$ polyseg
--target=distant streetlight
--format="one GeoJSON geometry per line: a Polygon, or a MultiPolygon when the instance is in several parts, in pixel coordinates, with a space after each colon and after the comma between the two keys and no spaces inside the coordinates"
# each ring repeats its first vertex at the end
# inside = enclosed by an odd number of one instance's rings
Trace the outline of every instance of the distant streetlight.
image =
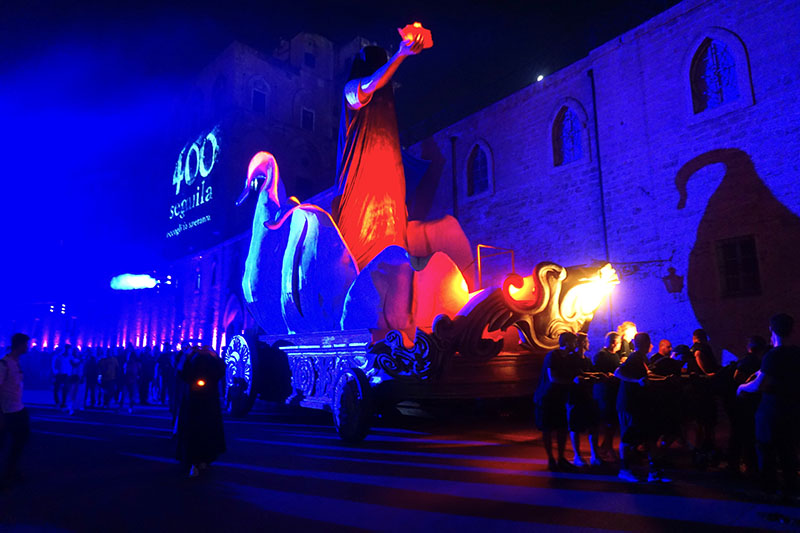
{"type": "Polygon", "coordinates": [[[543,80],[544,78],[544,76],[540,74],[540,75],[537,76],[536,81],[539,82],[543,80]]]}

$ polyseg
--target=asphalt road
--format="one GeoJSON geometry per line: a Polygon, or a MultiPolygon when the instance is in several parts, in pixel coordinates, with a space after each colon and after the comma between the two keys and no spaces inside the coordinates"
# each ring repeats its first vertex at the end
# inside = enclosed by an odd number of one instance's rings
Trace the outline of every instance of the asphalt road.
{"type": "Polygon", "coordinates": [[[175,461],[169,414],[161,407],[143,408],[132,414],[86,410],[70,416],[49,405],[31,405],[33,435],[24,460],[26,484],[0,495],[0,531],[361,531],[504,531],[568,531],[595,529],[648,531],[731,530],[736,528],[796,530],[800,521],[800,508],[752,502],[741,495],[747,484],[727,479],[722,472],[698,472],[687,468],[669,472],[676,481],[666,485],[621,483],[614,472],[548,473],[538,434],[521,420],[488,415],[433,420],[403,417],[382,422],[359,447],[340,442],[326,413],[312,411],[261,410],[242,420],[226,420],[227,453],[198,479],[182,477],[175,461]]]}

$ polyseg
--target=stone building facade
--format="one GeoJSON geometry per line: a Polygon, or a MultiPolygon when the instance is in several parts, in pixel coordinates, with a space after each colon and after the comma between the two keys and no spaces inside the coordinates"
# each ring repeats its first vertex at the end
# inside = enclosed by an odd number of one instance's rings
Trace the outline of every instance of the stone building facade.
{"type": "Polygon", "coordinates": [[[629,319],[658,339],[690,344],[693,329],[705,326],[716,346],[740,354],[749,335],[768,335],[767,320],[776,311],[790,312],[800,321],[800,283],[796,273],[800,263],[800,70],[794,58],[800,54],[800,3],[786,0],[687,0],[591,52],[585,58],[444,129],[410,147],[412,154],[432,162],[419,195],[426,198],[422,219],[455,213],[473,244],[487,244],[514,250],[515,270],[525,276],[538,261],[551,260],[567,266],[609,260],[622,277],[608,305],[598,313],[590,329],[593,347],[598,349],[606,331],[629,319]]]}
{"type": "Polygon", "coordinates": [[[90,307],[98,312],[73,313],[71,309],[33,310],[31,316],[41,316],[28,331],[35,331],[35,343],[46,348],[69,343],[81,347],[133,345],[138,347],[200,342],[220,349],[229,337],[255,325],[243,306],[241,280],[249,245],[254,209],[253,199],[239,208],[234,205],[244,185],[250,158],[263,149],[275,154],[287,194],[304,200],[332,186],[335,181],[336,149],[341,94],[353,55],[369,42],[360,37],[340,46],[317,34],[300,33],[268,55],[239,42],[233,42],[195,77],[176,101],[172,116],[173,130],[163,132],[164,146],[179,160],[153,161],[149,186],[164,206],[147,215],[164,221],[163,241],[165,261],[148,273],[161,283],[154,289],[109,292],[104,301],[90,307]]]}

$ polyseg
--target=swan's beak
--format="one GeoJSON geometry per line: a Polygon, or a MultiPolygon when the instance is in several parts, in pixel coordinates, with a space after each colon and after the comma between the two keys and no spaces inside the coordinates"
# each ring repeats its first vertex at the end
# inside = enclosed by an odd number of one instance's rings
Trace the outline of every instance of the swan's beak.
{"type": "Polygon", "coordinates": [[[236,201],[236,206],[239,206],[243,204],[247,198],[250,192],[251,187],[250,186],[250,180],[248,180],[242,192],[236,201]]]}

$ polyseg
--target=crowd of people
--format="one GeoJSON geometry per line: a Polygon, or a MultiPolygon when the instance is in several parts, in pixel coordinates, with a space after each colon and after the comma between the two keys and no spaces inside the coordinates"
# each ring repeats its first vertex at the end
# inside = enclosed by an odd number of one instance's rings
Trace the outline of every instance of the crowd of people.
{"type": "Polygon", "coordinates": [[[188,349],[173,351],[168,343],[161,349],[123,347],[109,348],[88,348],[83,350],[67,344],[55,349],[51,356],[50,364],[54,404],[72,414],[77,410],[88,408],[107,409],[111,408],[133,410],[135,404],[144,405],[169,405],[174,414],[177,405],[176,384],[177,378],[176,369],[180,368],[188,353],[188,349]]]}
{"type": "MultiPolygon", "coordinates": [[[[127,404],[128,412],[132,412],[135,399],[141,404],[169,404],[173,419],[173,434],[176,444],[176,457],[189,477],[195,477],[225,450],[225,443],[220,394],[224,385],[225,365],[219,356],[208,346],[187,347],[174,353],[167,344],[163,350],[90,348],[84,351],[67,344],[48,354],[37,351],[38,355],[51,355],[53,398],[56,405],[74,415],[75,409],[116,407],[120,409],[127,404]]],[[[23,404],[23,367],[20,363],[21,356],[28,353],[30,339],[26,334],[18,333],[13,336],[9,353],[0,362],[0,490],[21,483],[22,477],[19,467],[21,455],[30,434],[29,415],[23,404]]]]}
{"type": "Polygon", "coordinates": [[[703,329],[694,330],[692,342],[675,346],[667,339],[660,340],[656,352],[649,334],[638,331],[632,322],[626,322],[606,335],[606,345],[590,357],[588,339],[585,334],[561,333],[558,347],[545,357],[534,399],[536,423],[541,432],[550,471],[574,471],[585,467],[619,463],[619,479],[633,482],[644,481],[636,472],[639,453],[646,455],[649,466],[647,482],[670,482],[665,475],[665,453],[671,446],[690,451],[695,467],[724,466],[733,473],[759,479],[766,494],[796,497],[800,417],[800,388],[792,383],[800,373],[800,349],[790,343],[794,320],[784,313],[770,319],[771,342],[759,336],[750,336],[745,355],[723,367],[703,329]],[[719,443],[716,426],[726,419],[729,432],[727,443],[719,443]],[[581,451],[582,435],[588,436],[590,457],[587,462],[581,451]],[[571,439],[573,453],[571,462],[565,457],[567,436],[571,439]],[[617,431],[621,437],[617,453],[612,443],[617,431]],[[778,483],[778,465],[783,475],[782,487],[778,483]]]}

